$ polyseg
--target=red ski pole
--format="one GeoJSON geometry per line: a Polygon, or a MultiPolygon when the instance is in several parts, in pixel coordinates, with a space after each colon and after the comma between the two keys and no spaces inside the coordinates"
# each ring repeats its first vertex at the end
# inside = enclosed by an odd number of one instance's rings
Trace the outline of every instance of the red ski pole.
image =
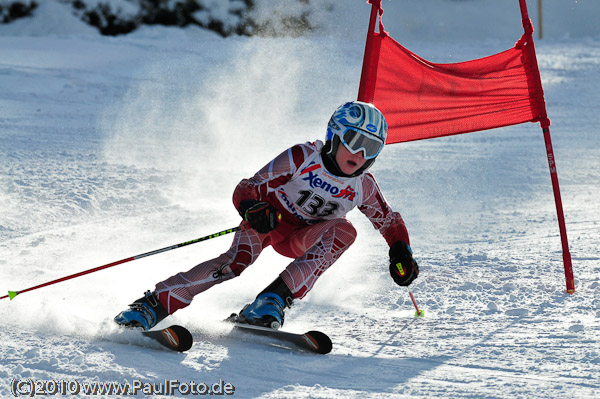
{"type": "Polygon", "coordinates": [[[17,295],[61,282],[79,277],[88,274],[138,259],[161,253],[193,244],[245,229],[245,224],[202,237],[156,250],[148,252],[127,258],[77,273],[48,282],[32,287],[18,291],[8,291],[8,295],[0,297],[0,299],[10,298],[10,300],[14,299],[17,295]]]}
{"type": "Polygon", "coordinates": [[[420,309],[419,308],[412,292],[408,286],[406,286],[408,292],[412,302],[416,310],[415,315],[415,317],[424,317],[424,311],[420,309]]]}

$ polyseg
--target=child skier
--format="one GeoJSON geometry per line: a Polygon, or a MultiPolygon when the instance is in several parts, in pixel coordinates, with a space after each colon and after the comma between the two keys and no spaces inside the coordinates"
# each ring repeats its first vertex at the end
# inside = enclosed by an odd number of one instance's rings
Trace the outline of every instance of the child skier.
{"type": "Polygon", "coordinates": [[[383,148],[387,135],[387,125],[383,114],[371,104],[355,101],[340,106],[333,114],[328,124],[325,144],[320,141],[296,145],[283,152],[250,178],[242,180],[234,191],[233,202],[243,219],[242,226],[247,226],[235,234],[232,246],[219,257],[202,263],[185,272],[179,273],[157,284],[153,292],[147,293],[114,318],[119,325],[149,329],[167,316],[190,304],[194,296],[221,282],[238,276],[257,259],[262,250],[270,245],[280,254],[294,259],[277,278],[259,294],[254,301],[243,308],[234,321],[275,328],[284,324],[284,309],[291,306],[294,300],[303,298],[312,288],[319,276],[330,267],[355,240],[356,230],[344,216],[357,205],[389,244],[390,273],[397,285],[408,286],[418,276],[419,268],[412,256],[408,232],[399,213],[393,212],[385,200],[372,174],[367,171],[383,148]]]}

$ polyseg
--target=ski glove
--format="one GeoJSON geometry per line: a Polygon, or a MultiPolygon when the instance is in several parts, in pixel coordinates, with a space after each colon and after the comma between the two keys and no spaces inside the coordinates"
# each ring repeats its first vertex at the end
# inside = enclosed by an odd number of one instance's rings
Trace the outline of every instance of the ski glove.
{"type": "Polygon", "coordinates": [[[419,273],[419,268],[417,263],[412,256],[412,251],[409,245],[402,241],[398,241],[391,246],[389,251],[390,263],[390,272],[391,276],[396,283],[401,286],[408,286],[416,279],[419,273]]]}
{"type": "Polygon", "coordinates": [[[259,233],[264,234],[268,233],[276,228],[281,217],[274,206],[266,202],[261,202],[251,199],[241,201],[240,206],[238,210],[241,216],[250,223],[250,226],[259,233]]]}

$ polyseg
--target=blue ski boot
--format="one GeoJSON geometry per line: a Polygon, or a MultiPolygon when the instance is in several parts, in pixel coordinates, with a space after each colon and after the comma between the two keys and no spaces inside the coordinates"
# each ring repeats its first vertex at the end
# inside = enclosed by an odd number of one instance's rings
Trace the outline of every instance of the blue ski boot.
{"type": "Polygon", "coordinates": [[[129,305],[130,308],[118,314],[114,319],[116,323],[122,326],[133,328],[138,327],[148,330],[155,326],[159,322],[169,315],[167,311],[164,307],[158,300],[154,293],[147,291],[142,298],[129,305]]]}
{"type": "Polygon", "coordinates": [[[255,299],[253,303],[246,305],[239,314],[236,320],[237,322],[278,329],[283,325],[284,319],[284,313],[285,303],[281,296],[275,293],[265,292],[267,293],[262,293],[255,299]]]}
{"type": "Polygon", "coordinates": [[[249,324],[276,329],[278,329],[283,325],[284,319],[284,308],[292,306],[294,296],[281,277],[278,277],[257,296],[254,302],[245,306],[238,315],[232,314],[227,320],[239,323],[249,324]]]}

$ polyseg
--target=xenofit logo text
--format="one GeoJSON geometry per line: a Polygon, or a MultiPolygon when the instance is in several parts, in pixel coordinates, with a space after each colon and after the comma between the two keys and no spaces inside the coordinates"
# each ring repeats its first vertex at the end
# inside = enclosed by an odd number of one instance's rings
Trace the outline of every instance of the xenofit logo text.
{"type": "Polygon", "coordinates": [[[323,180],[317,173],[312,172],[321,168],[321,165],[313,164],[302,171],[300,175],[308,174],[309,175],[303,178],[304,181],[308,181],[311,188],[318,188],[323,190],[331,194],[334,198],[338,198],[347,199],[353,201],[355,197],[356,193],[353,188],[349,184],[346,188],[342,189],[328,182],[323,180]]]}

